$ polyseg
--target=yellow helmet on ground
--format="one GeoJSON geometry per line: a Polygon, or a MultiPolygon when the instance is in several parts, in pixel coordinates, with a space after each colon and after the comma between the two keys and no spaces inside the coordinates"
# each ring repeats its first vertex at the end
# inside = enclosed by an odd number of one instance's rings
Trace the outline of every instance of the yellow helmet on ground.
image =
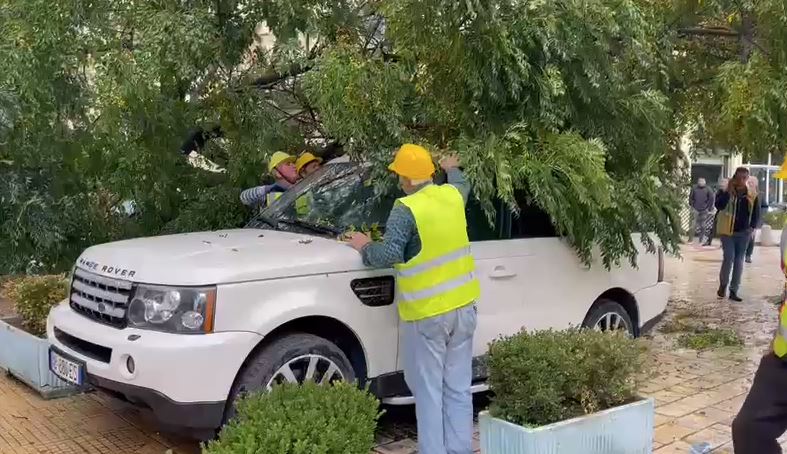
{"type": "Polygon", "coordinates": [[[271,157],[269,161],[268,168],[269,172],[274,172],[272,171],[281,164],[286,163],[290,163],[295,162],[295,157],[285,152],[277,151],[271,157]]]}
{"type": "Polygon", "coordinates": [[[315,161],[319,163],[323,162],[322,158],[317,157],[310,152],[304,152],[299,156],[295,162],[296,172],[300,173],[303,168],[308,164],[315,161]]]}
{"type": "Polygon", "coordinates": [[[424,147],[413,144],[405,144],[400,147],[395,156],[394,161],[389,165],[388,169],[400,176],[413,180],[423,180],[431,178],[435,172],[435,167],[430,153],[424,147]]]}
{"type": "Polygon", "coordinates": [[[774,178],[779,179],[787,179],[787,159],[785,159],[785,160],[778,171],[773,175],[774,178]]]}

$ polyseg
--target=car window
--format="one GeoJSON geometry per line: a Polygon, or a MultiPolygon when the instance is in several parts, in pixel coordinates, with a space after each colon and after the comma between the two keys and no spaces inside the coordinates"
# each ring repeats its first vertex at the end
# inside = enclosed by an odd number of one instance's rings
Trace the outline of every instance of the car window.
{"type": "Polygon", "coordinates": [[[297,221],[303,229],[304,223],[328,227],[340,231],[344,231],[351,228],[359,229],[377,224],[382,231],[395,199],[393,196],[377,196],[373,186],[368,177],[368,167],[351,163],[337,163],[326,165],[316,173],[285,193],[267,209],[263,211],[262,215],[278,221],[297,221]]]}
{"type": "Polygon", "coordinates": [[[532,202],[527,196],[526,192],[520,190],[513,193],[521,210],[518,216],[513,213],[509,213],[508,220],[510,228],[510,233],[509,238],[533,238],[556,237],[558,235],[550,217],[546,212],[532,202]]]}
{"type": "Polygon", "coordinates": [[[501,233],[501,227],[504,214],[502,209],[502,204],[498,199],[493,204],[496,213],[496,217],[494,225],[490,225],[489,221],[480,203],[475,197],[471,194],[467,204],[466,215],[469,241],[485,241],[501,239],[503,237],[501,233]]]}

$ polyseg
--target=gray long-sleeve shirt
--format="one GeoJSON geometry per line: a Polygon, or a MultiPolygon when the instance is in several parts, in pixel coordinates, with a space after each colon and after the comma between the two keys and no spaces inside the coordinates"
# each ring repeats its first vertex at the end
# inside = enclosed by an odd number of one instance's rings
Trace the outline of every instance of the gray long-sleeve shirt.
{"type": "MultiPolygon", "coordinates": [[[[382,242],[373,242],[364,247],[361,252],[364,264],[371,267],[380,268],[387,268],[399,263],[404,263],[416,256],[421,251],[421,243],[414,217],[410,209],[403,204],[397,202],[392,209],[386,224],[384,236],[382,242]]],[[[469,196],[470,186],[463,173],[458,169],[452,169],[447,172],[447,183],[457,188],[466,204],[469,196]]]]}
{"type": "Polygon", "coordinates": [[[691,190],[689,200],[690,207],[698,211],[710,211],[713,209],[715,196],[711,188],[704,186],[695,185],[691,190]]]}

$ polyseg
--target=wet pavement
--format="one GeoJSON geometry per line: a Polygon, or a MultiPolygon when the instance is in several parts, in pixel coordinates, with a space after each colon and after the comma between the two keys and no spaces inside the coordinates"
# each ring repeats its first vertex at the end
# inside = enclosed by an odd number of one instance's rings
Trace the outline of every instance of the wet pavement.
{"type": "MultiPolygon", "coordinates": [[[[654,447],[657,454],[688,453],[692,443],[709,442],[717,453],[731,453],[730,423],[742,403],[761,354],[768,349],[777,321],[777,302],[782,292],[784,279],[779,268],[778,248],[757,248],[753,264],[747,265],[741,290],[744,303],[734,303],[717,299],[715,294],[721,257],[719,249],[685,247],[682,260],[669,259],[667,277],[673,284],[673,295],[666,318],[646,340],[651,348],[651,364],[646,378],[641,386],[642,394],[655,398],[657,407],[654,447]],[[744,347],[728,347],[702,352],[680,348],[675,344],[681,332],[664,332],[675,326],[694,326],[732,328],[744,340],[744,347]]],[[[0,454],[50,453],[54,454],[101,453],[198,453],[200,447],[194,442],[157,432],[147,413],[99,393],[92,393],[61,399],[45,401],[11,378],[0,374],[0,454]]],[[[413,408],[391,408],[381,421],[376,452],[388,454],[415,453],[413,408]]],[[[476,409],[485,407],[485,399],[479,398],[476,409]]]]}

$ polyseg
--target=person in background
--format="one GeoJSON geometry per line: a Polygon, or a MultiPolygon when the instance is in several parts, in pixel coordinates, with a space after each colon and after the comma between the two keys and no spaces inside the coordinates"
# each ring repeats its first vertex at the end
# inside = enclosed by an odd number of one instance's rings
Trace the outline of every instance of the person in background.
{"type": "MultiPolygon", "coordinates": [[[[754,251],[755,245],[756,229],[761,228],[762,224],[762,215],[760,215],[757,220],[757,224],[753,230],[747,247],[745,259],[745,263],[752,263],[752,256],[754,251]]],[[[758,185],[759,181],[755,176],[750,176],[747,182],[747,187],[751,193],[758,194],[758,185]]],[[[758,195],[758,201],[760,201],[760,213],[762,214],[763,210],[762,211],[763,205],[758,195]]]]}
{"type": "Polygon", "coordinates": [[[695,233],[697,234],[699,244],[703,243],[709,234],[707,222],[710,214],[714,206],[714,195],[712,189],[707,186],[705,178],[698,178],[697,183],[691,190],[689,198],[689,204],[692,210],[692,217],[691,228],[689,232],[689,242],[691,242],[695,233]]]}
{"type": "Polygon", "coordinates": [[[287,153],[276,151],[271,157],[268,166],[268,170],[275,180],[274,184],[254,187],[245,190],[241,192],[240,197],[241,202],[245,205],[257,209],[261,209],[266,207],[272,203],[285,191],[294,185],[299,179],[295,166],[295,158],[287,153]]]}
{"type": "Polygon", "coordinates": [[[717,231],[722,241],[723,260],[720,272],[720,283],[717,295],[721,298],[725,298],[729,289],[729,300],[736,302],[742,301],[738,294],[743,268],[745,254],[752,231],[759,221],[760,209],[756,193],[751,193],[747,185],[749,170],[743,167],[739,167],[728,185],[728,189],[720,194],[716,199],[715,206],[719,211],[717,219],[717,231]]]}
{"type": "Polygon", "coordinates": [[[305,178],[320,169],[323,159],[318,157],[309,152],[303,152],[297,159],[295,162],[296,171],[300,178],[305,178]]]}
{"type": "MultiPolygon", "coordinates": [[[[716,225],[718,218],[718,210],[716,210],[714,216],[710,231],[707,240],[704,244],[704,246],[711,247],[713,238],[717,235],[717,230],[716,225]]],[[[729,180],[727,178],[723,178],[719,180],[718,189],[714,197],[714,202],[719,196],[719,195],[727,190],[729,180]]]]}
{"type": "Polygon", "coordinates": [[[399,149],[389,169],[399,176],[400,185],[406,195],[398,200],[390,212],[382,242],[374,242],[364,234],[356,233],[351,236],[350,245],[361,253],[364,264],[377,268],[395,267],[398,308],[401,323],[405,379],[415,398],[419,452],[423,454],[472,454],[473,410],[471,389],[473,336],[477,324],[476,301],[481,293],[468,238],[465,210],[470,188],[458,166],[457,157],[447,157],[439,163],[447,173],[448,183],[441,185],[432,184],[435,168],[430,153],[420,145],[406,144],[399,149]]]}

